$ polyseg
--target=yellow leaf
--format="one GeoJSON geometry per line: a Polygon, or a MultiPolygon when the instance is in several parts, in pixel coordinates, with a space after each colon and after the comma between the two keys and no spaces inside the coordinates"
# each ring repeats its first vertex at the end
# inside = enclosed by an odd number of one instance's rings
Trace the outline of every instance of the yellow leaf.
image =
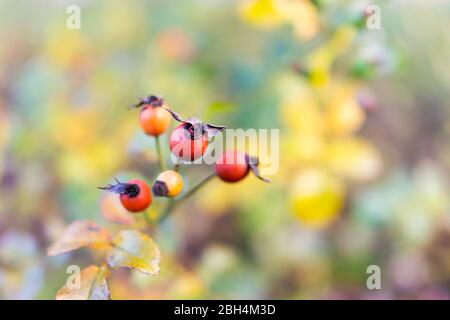
{"type": "Polygon", "coordinates": [[[130,230],[125,230],[116,235],[113,240],[113,247],[110,251],[107,258],[109,266],[114,268],[121,267],[127,267],[147,274],[154,275],[159,273],[160,269],[160,263],[161,255],[158,247],[150,237],[138,231],[130,230]]]}
{"type": "Polygon", "coordinates": [[[63,232],[62,236],[57,240],[48,248],[47,253],[49,256],[53,256],[68,252],[87,246],[91,246],[97,249],[102,249],[109,248],[110,244],[110,239],[111,237],[109,231],[93,222],[89,221],[75,221],[68,226],[63,232]]]}
{"type": "Polygon", "coordinates": [[[375,147],[370,142],[360,138],[350,137],[352,138],[344,138],[333,141],[328,145],[327,152],[326,161],[331,170],[332,170],[336,173],[345,177],[357,180],[368,180],[377,176],[381,171],[383,166],[381,156],[375,147]]]}
{"type": "Polygon", "coordinates": [[[66,285],[57,292],[56,296],[56,300],[110,300],[110,293],[106,279],[109,273],[108,269],[105,267],[98,267],[93,265],[81,270],[79,287],[77,288],[75,283],[72,283],[71,286],[66,285]]]}
{"type": "Polygon", "coordinates": [[[338,216],[342,208],[345,194],[345,190],[340,181],[323,171],[318,169],[307,169],[299,174],[294,181],[290,197],[291,207],[296,217],[305,225],[314,228],[325,228],[334,222],[338,216]]]}

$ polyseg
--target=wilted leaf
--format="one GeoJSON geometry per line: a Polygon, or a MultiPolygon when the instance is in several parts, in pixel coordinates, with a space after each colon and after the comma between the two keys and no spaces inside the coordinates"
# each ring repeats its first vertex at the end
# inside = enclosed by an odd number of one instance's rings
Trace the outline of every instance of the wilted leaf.
{"type": "Polygon", "coordinates": [[[90,221],[75,221],[68,226],[64,231],[61,237],[48,248],[47,253],[49,256],[53,256],[72,251],[85,246],[91,246],[97,249],[102,249],[109,248],[111,236],[108,230],[90,221]]]}
{"type": "MultiPolygon", "coordinates": [[[[105,266],[99,267],[92,265],[82,270],[80,275],[80,282],[68,283],[56,293],[56,300],[110,300],[110,292],[107,284],[106,277],[108,276],[109,272],[105,266]]],[[[73,275],[70,277],[74,277],[77,275],[73,275]]]]}
{"type": "Polygon", "coordinates": [[[113,240],[113,247],[109,253],[108,258],[108,265],[114,268],[121,267],[130,268],[144,273],[153,275],[159,273],[160,267],[160,250],[150,237],[138,231],[129,230],[125,230],[116,235],[113,240]]]}
{"type": "Polygon", "coordinates": [[[128,212],[121,204],[119,198],[116,194],[108,193],[101,199],[101,209],[103,217],[108,220],[115,223],[122,224],[131,224],[134,222],[134,218],[131,213],[128,212]]]}

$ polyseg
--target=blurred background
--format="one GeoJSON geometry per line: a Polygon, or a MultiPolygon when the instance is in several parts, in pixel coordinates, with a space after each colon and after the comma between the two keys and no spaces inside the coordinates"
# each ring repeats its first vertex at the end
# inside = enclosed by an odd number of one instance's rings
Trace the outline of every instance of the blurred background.
{"type": "MultiPolygon", "coordinates": [[[[360,1],[260,0],[238,1],[216,0],[172,1],[0,0],[0,299],[54,299],[56,291],[66,283],[66,267],[74,263],[82,267],[103,261],[104,255],[85,249],[57,257],[46,257],[46,249],[72,220],[91,219],[113,231],[129,228],[146,229],[160,246],[163,257],[160,275],[152,277],[125,270],[113,270],[109,280],[113,299],[245,299],[249,298],[304,299],[421,299],[450,297],[450,203],[449,191],[450,137],[450,72],[449,1],[360,1]],[[138,111],[125,108],[147,94],[162,95],[173,109],[185,117],[194,116],[233,128],[280,128],[280,169],[269,186],[252,177],[232,186],[215,179],[175,211],[160,227],[147,229],[141,216],[126,214],[115,201],[95,188],[118,178],[140,177],[151,183],[158,170],[153,139],[142,133],[138,123],[138,111]],[[368,3],[380,7],[381,29],[369,30],[366,25],[368,3]],[[381,268],[381,290],[369,290],[366,285],[370,264],[381,268]],[[67,29],[68,5],[78,5],[81,10],[81,29],[67,29]]],[[[183,169],[187,187],[212,170],[204,165],[183,169]]],[[[168,156],[167,136],[163,136],[164,151],[168,156]]],[[[156,215],[160,199],[151,207],[156,215]]]]}

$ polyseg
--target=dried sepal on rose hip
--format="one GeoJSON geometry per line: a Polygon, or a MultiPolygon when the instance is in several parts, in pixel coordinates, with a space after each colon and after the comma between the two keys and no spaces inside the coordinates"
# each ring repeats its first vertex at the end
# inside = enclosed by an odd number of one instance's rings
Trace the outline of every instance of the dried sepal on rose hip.
{"type": "Polygon", "coordinates": [[[182,123],[172,131],[169,141],[169,146],[172,153],[174,155],[178,158],[185,161],[193,161],[201,157],[207,149],[209,143],[209,139],[216,135],[221,131],[225,130],[226,126],[220,126],[204,123],[199,118],[192,117],[184,121],[181,116],[175,112],[167,108],[167,111],[171,112],[173,119],[182,123]]]}
{"type": "Polygon", "coordinates": [[[183,187],[183,181],[181,175],[177,172],[172,170],[168,170],[159,174],[152,188],[153,193],[155,196],[168,197],[174,197],[178,195],[181,191],[183,187]]]}
{"type": "Polygon", "coordinates": [[[110,184],[104,187],[99,187],[99,189],[119,194],[122,205],[129,211],[134,213],[143,211],[151,205],[152,201],[152,195],[149,187],[144,181],[136,179],[129,180],[128,182],[124,183],[116,179],[116,184],[110,184]]]}
{"type": "Polygon", "coordinates": [[[170,124],[171,120],[171,114],[165,109],[168,107],[163,98],[153,95],[151,95],[146,97],[139,100],[139,102],[131,106],[135,108],[141,108],[139,118],[139,122],[141,127],[146,134],[152,136],[158,136],[165,132],[168,128],[170,124]]]}
{"type": "Polygon", "coordinates": [[[215,166],[215,171],[217,176],[224,181],[229,182],[237,182],[241,180],[247,176],[250,171],[259,179],[265,182],[270,182],[270,180],[261,176],[259,172],[258,165],[258,160],[256,157],[252,157],[247,154],[243,152],[233,150],[231,151],[227,151],[220,156],[218,159],[215,166]]]}

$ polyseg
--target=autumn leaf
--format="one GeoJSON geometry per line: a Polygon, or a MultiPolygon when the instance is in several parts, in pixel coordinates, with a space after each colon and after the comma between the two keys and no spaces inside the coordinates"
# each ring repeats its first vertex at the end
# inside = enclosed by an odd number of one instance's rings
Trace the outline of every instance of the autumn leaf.
{"type": "Polygon", "coordinates": [[[53,256],[72,251],[86,246],[90,246],[96,249],[104,249],[110,247],[110,241],[111,237],[109,231],[93,222],[89,221],[75,221],[68,226],[63,232],[62,236],[57,240],[48,248],[47,253],[49,256],[53,256]]]}
{"type": "Polygon", "coordinates": [[[147,274],[154,275],[159,273],[160,267],[160,259],[161,257],[160,250],[150,237],[138,231],[129,230],[125,230],[116,235],[113,240],[113,247],[109,253],[107,260],[110,267],[116,268],[119,267],[127,267],[147,274]]]}
{"type": "Polygon", "coordinates": [[[109,274],[109,270],[105,266],[100,267],[92,265],[81,271],[79,284],[75,283],[67,284],[56,293],[56,300],[110,300],[110,291],[107,284],[106,278],[109,274]]]}

